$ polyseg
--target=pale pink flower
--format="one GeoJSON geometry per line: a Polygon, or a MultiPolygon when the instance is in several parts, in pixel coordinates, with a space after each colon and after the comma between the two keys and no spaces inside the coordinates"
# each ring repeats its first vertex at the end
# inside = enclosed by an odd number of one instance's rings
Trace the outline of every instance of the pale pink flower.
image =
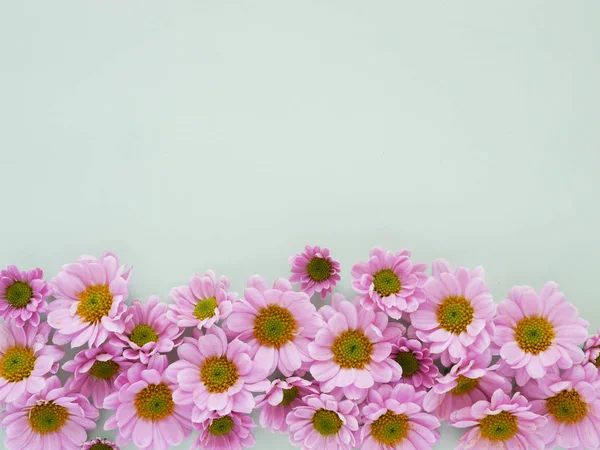
{"type": "Polygon", "coordinates": [[[392,350],[391,357],[402,367],[402,373],[401,377],[398,381],[405,384],[409,384],[413,386],[417,389],[428,389],[432,387],[436,379],[439,375],[439,369],[435,364],[430,352],[429,347],[418,340],[414,339],[408,339],[402,336],[392,343],[392,350]]]}
{"type": "Polygon", "coordinates": [[[584,346],[585,357],[585,361],[592,362],[596,367],[600,367],[600,330],[594,336],[590,336],[586,342],[584,346]]]}
{"type": "Polygon", "coordinates": [[[40,313],[46,313],[48,305],[45,299],[50,295],[50,288],[47,283],[43,280],[43,271],[39,268],[27,271],[19,271],[16,266],[11,265],[5,270],[0,271],[0,316],[5,322],[14,321],[21,326],[28,322],[31,325],[36,326],[40,324],[40,313]]]}
{"type": "Polygon", "coordinates": [[[195,428],[200,430],[200,434],[192,446],[192,450],[239,450],[254,447],[255,443],[255,439],[252,431],[256,426],[252,418],[248,414],[232,412],[225,416],[221,416],[213,412],[209,415],[207,419],[200,423],[195,425],[195,428]]]}
{"type": "Polygon", "coordinates": [[[120,448],[114,443],[106,439],[102,438],[97,438],[92,440],[84,442],[80,450],[120,450],[120,448]]]}
{"type": "Polygon", "coordinates": [[[303,253],[290,257],[290,264],[292,265],[290,281],[293,284],[301,284],[301,290],[311,297],[315,292],[320,293],[321,298],[324,299],[331,293],[332,289],[340,280],[340,263],[332,259],[328,248],[314,247],[307,245],[303,253]]]}

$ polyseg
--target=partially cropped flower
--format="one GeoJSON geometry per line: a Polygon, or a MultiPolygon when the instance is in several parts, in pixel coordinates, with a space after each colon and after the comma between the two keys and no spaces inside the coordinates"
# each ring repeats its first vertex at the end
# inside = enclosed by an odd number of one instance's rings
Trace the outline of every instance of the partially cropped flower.
{"type": "Polygon", "coordinates": [[[250,413],[256,404],[252,392],[263,391],[268,382],[266,368],[257,361],[250,358],[248,345],[236,339],[229,343],[225,334],[219,327],[211,327],[206,334],[198,339],[184,337],[184,342],[177,349],[179,359],[168,368],[167,378],[178,386],[174,395],[175,402],[180,405],[194,405],[192,416],[193,423],[201,423],[208,419],[212,410],[220,415],[226,415],[232,412],[250,413]]]}
{"type": "Polygon", "coordinates": [[[116,380],[118,391],[111,394],[105,399],[104,405],[106,409],[117,411],[105,423],[104,430],[117,429],[117,444],[126,445],[132,442],[141,450],[165,450],[172,446],[178,445],[191,433],[192,425],[190,420],[191,412],[191,407],[187,405],[177,405],[173,399],[173,391],[175,387],[164,375],[168,364],[167,357],[163,355],[155,355],[150,360],[147,366],[138,362],[133,365],[116,380]]]}
{"type": "Polygon", "coordinates": [[[427,279],[425,264],[413,264],[410,260],[410,251],[406,249],[394,254],[381,248],[376,247],[371,250],[369,261],[355,264],[352,268],[352,286],[355,291],[360,294],[360,304],[367,309],[381,309],[395,319],[400,319],[403,313],[410,313],[416,311],[425,300],[424,285],[427,279]]]}
{"type": "Polygon", "coordinates": [[[28,396],[22,396],[17,400],[6,405],[6,410],[2,415],[1,425],[6,431],[4,444],[7,450],[35,449],[52,450],[80,450],[83,442],[87,439],[86,430],[91,430],[95,428],[99,413],[82,394],[63,388],[58,377],[53,376],[48,379],[44,388],[39,393],[28,396]]]}
{"type": "Polygon", "coordinates": [[[592,362],[596,367],[600,367],[600,330],[593,336],[589,337],[584,346],[585,357],[585,361],[592,362]]]}
{"type": "Polygon", "coordinates": [[[290,376],[301,367],[303,362],[310,362],[307,346],[323,323],[306,293],[293,291],[287,280],[279,280],[271,290],[263,278],[255,276],[250,278],[242,300],[236,302],[226,324],[227,329],[244,342],[249,343],[251,354],[254,359],[271,374],[277,368],[286,376],[290,376]]]}
{"type": "Polygon", "coordinates": [[[393,346],[383,333],[388,325],[388,316],[384,313],[365,309],[356,304],[345,300],[341,294],[335,294],[331,306],[324,307],[324,316],[329,316],[332,308],[337,311],[327,320],[326,326],[318,331],[314,341],[309,344],[310,356],[315,359],[310,370],[314,378],[321,383],[322,392],[330,392],[336,387],[342,387],[346,396],[354,399],[360,396],[361,392],[372,387],[376,383],[387,383],[394,377],[399,378],[401,371],[399,364],[389,357],[393,346]]]}
{"type": "Polygon", "coordinates": [[[411,385],[418,389],[428,389],[432,387],[436,379],[439,375],[439,370],[431,356],[428,346],[415,339],[408,339],[404,337],[399,337],[396,341],[392,343],[392,358],[402,367],[402,374],[399,382],[411,385]]]}
{"type": "Polygon", "coordinates": [[[208,329],[231,313],[233,304],[237,297],[236,292],[229,292],[230,283],[227,277],[221,276],[218,281],[214,271],[208,271],[203,275],[197,274],[191,277],[188,285],[172,288],[171,297],[174,303],[169,306],[167,317],[181,328],[194,327],[208,329]]]}
{"type": "Polygon", "coordinates": [[[133,362],[121,356],[122,350],[107,343],[99,347],[83,350],[76,354],[73,360],[68,361],[63,364],[62,369],[73,374],[66,382],[66,386],[72,390],[80,393],[89,398],[91,395],[93,404],[98,408],[103,408],[104,399],[109,395],[116,391],[115,381],[117,377],[131,366],[133,362]]]}
{"type": "Polygon", "coordinates": [[[100,259],[89,256],[81,256],[77,262],[63,266],[60,273],[50,282],[55,299],[49,305],[48,323],[57,330],[53,338],[55,344],[62,345],[70,343],[72,348],[79,347],[86,343],[90,346],[98,346],[105,342],[111,332],[124,332],[124,322],[121,316],[127,309],[125,302],[128,296],[128,279],[131,272],[124,266],[119,266],[119,259],[113,253],[104,253],[100,259]]]}
{"type": "Polygon", "coordinates": [[[195,427],[200,430],[200,434],[192,446],[192,450],[240,450],[244,448],[252,448],[255,444],[255,439],[252,431],[256,426],[253,420],[249,415],[241,413],[232,413],[222,416],[212,412],[207,419],[195,427]]]}
{"type": "Polygon", "coordinates": [[[360,449],[365,450],[395,450],[406,449],[425,450],[430,449],[441,439],[437,428],[441,426],[439,420],[433,415],[423,412],[422,402],[425,391],[416,391],[413,386],[405,384],[398,384],[393,388],[389,385],[383,385],[376,389],[369,391],[368,399],[362,408],[362,412],[365,422],[360,433],[361,442],[360,449]]]}
{"type": "Polygon", "coordinates": [[[120,450],[120,448],[114,443],[106,439],[101,438],[97,438],[86,442],[82,444],[81,450],[120,450]]]}
{"type": "Polygon", "coordinates": [[[5,270],[0,271],[0,316],[5,322],[9,322],[13,321],[22,326],[26,323],[36,326],[40,324],[40,313],[46,313],[48,305],[45,299],[50,295],[50,288],[43,279],[43,271],[39,268],[27,271],[19,271],[16,266],[11,265],[5,270]]]}
{"type": "Polygon", "coordinates": [[[547,422],[546,418],[531,411],[532,406],[526,398],[518,392],[511,397],[498,388],[494,393],[490,401],[482,400],[469,407],[463,408],[452,413],[449,421],[450,425],[459,428],[471,428],[461,437],[457,450],[476,448],[518,450],[545,450],[542,430],[547,422]]]}
{"type": "Polygon", "coordinates": [[[63,357],[65,352],[62,348],[51,345],[46,345],[51,331],[50,327],[45,322],[37,326],[27,324],[20,326],[16,321],[0,325],[0,402],[12,403],[25,394],[38,394],[46,385],[46,376],[51,373],[56,373],[58,369],[58,363],[63,357]]]}
{"type": "Polygon", "coordinates": [[[538,380],[530,380],[523,388],[522,392],[532,403],[532,411],[544,416],[548,419],[547,423],[541,430],[548,449],[557,447],[582,449],[600,449],[600,380],[598,376],[598,370],[592,363],[583,365],[577,365],[560,373],[548,373],[542,378],[538,380]]]}
{"type": "Polygon", "coordinates": [[[331,293],[332,289],[340,280],[340,263],[332,259],[328,248],[314,247],[307,245],[304,252],[300,254],[292,256],[290,259],[292,275],[289,281],[294,284],[301,284],[301,290],[311,297],[315,292],[320,293],[321,298],[324,299],[331,293]]]}
{"type": "Polygon", "coordinates": [[[498,364],[490,366],[492,358],[490,351],[479,354],[470,354],[459,363],[454,365],[448,374],[438,378],[436,383],[425,395],[423,404],[426,411],[434,413],[440,420],[447,420],[452,412],[462,408],[469,407],[478,401],[484,400],[489,401],[496,390],[501,389],[507,393],[511,393],[512,385],[510,381],[496,372],[498,364]]]}
{"type": "Polygon", "coordinates": [[[291,377],[286,379],[278,379],[271,381],[270,385],[267,389],[265,394],[256,397],[256,408],[260,410],[259,421],[262,428],[269,429],[274,432],[288,432],[288,427],[286,420],[286,416],[293,408],[302,404],[302,398],[308,395],[318,393],[317,389],[313,387],[311,381],[306,380],[298,377],[291,377]]]}
{"type": "MultiPolygon", "coordinates": [[[[447,366],[457,362],[466,356],[467,349],[478,352],[482,352],[489,348],[494,329],[493,322],[496,310],[496,306],[484,280],[479,274],[461,267],[452,272],[440,272],[428,280],[425,285],[427,301],[409,317],[419,339],[430,344],[431,353],[441,355],[442,363],[447,366]]],[[[434,267],[438,265],[434,261],[434,267]]]]}
{"type": "Polygon", "coordinates": [[[515,287],[509,293],[508,298],[498,306],[498,314],[495,320],[496,326],[494,341],[499,348],[500,355],[510,368],[514,369],[517,383],[521,387],[531,378],[538,379],[544,377],[547,372],[559,369],[566,369],[584,361],[584,354],[581,348],[587,337],[588,323],[579,317],[577,309],[565,300],[564,295],[555,283],[551,282],[544,285],[539,294],[532,288],[527,286],[515,287]]]}
{"type": "Polygon", "coordinates": [[[166,353],[171,351],[175,346],[177,338],[181,335],[182,330],[167,318],[167,305],[159,300],[157,296],[150,296],[144,305],[138,298],[134,300],[131,306],[123,316],[125,320],[125,330],[115,333],[109,342],[115,347],[123,349],[123,356],[131,360],[139,360],[146,365],[150,357],[158,353],[166,353]]]}
{"type": "Polygon", "coordinates": [[[303,400],[303,405],[295,407],[287,416],[286,420],[288,424],[290,433],[289,439],[292,444],[298,446],[303,450],[314,449],[349,450],[356,447],[356,434],[358,427],[359,409],[352,400],[341,400],[329,394],[313,394],[306,396],[303,400]]]}

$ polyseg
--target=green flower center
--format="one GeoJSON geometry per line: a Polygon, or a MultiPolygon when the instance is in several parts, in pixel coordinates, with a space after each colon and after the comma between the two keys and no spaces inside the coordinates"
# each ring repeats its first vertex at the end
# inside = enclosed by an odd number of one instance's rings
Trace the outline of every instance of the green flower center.
{"type": "Polygon", "coordinates": [[[9,304],[15,308],[24,308],[28,305],[30,301],[33,296],[33,290],[30,285],[26,282],[20,281],[15,281],[5,289],[5,297],[9,304]]]}
{"type": "Polygon", "coordinates": [[[348,330],[341,333],[335,340],[332,347],[333,357],[334,361],[342,368],[350,368],[363,369],[366,364],[370,362],[373,346],[371,342],[362,330],[348,330]]]}
{"type": "Polygon", "coordinates": [[[312,258],[307,265],[307,272],[309,276],[313,281],[320,282],[327,280],[331,276],[332,264],[328,259],[322,258],[312,258]]]}
{"type": "Polygon", "coordinates": [[[103,284],[104,285],[98,285],[88,286],[85,291],[82,292],[76,295],[80,299],[77,309],[77,313],[85,322],[92,323],[98,323],[104,316],[108,315],[111,309],[113,298],[108,286],[103,284]]]}
{"type": "Polygon", "coordinates": [[[315,412],[311,420],[314,428],[323,436],[329,436],[337,434],[342,427],[343,423],[336,412],[334,411],[323,409],[321,408],[315,412]]]}
{"type": "Polygon", "coordinates": [[[120,367],[117,363],[111,360],[106,361],[102,361],[96,360],[90,369],[89,373],[96,378],[107,380],[112,378],[118,371],[120,367]]]}
{"type": "Polygon", "coordinates": [[[208,357],[203,363],[200,370],[202,382],[203,382],[210,393],[221,393],[226,391],[235,384],[238,379],[237,369],[234,363],[225,356],[219,357],[208,357]]]}
{"type": "Polygon", "coordinates": [[[227,434],[234,428],[234,423],[233,419],[229,416],[225,416],[219,418],[213,419],[212,423],[209,425],[208,429],[210,433],[216,436],[222,436],[227,434]]]}
{"type": "Polygon", "coordinates": [[[466,298],[462,296],[450,296],[445,298],[441,304],[438,307],[436,314],[440,327],[454,334],[459,334],[465,331],[474,318],[474,309],[466,298]]]}
{"type": "Polygon", "coordinates": [[[534,316],[524,318],[518,322],[515,331],[515,339],[521,349],[526,352],[536,355],[546,350],[550,347],[555,336],[554,327],[546,318],[534,316]]]}
{"type": "Polygon", "coordinates": [[[32,349],[26,347],[14,346],[15,347],[8,348],[0,360],[0,376],[9,382],[18,382],[29,377],[34,369],[36,358],[32,349]]]}
{"type": "Polygon", "coordinates": [[[150,325],[141,324],[136,326],[129,335],[129,339],[141,348],[144,345],[149,342],[157,342],[159,338],[157,333],[153,329],[150,325]]]}
{"type": "Polygon", "coordinates": [[[283,389],[283,398],[281,402],[280,401],[280,406],[286,406],[288,405],[299,396],[299,389],[296,385],[291,388],[287,389],[283,389]]]}
{"type": "Polygon", "coordinates": [[[464,395],[469,393],[478,387],[479,383],[479,379],[473,379],[466,377],[460,374],[457,379],[457,386],[451,390],[451,393],[455,395],[464,395]]]}
{"type": "Polygon", "coordinates": [[[289,310],[274,304],[270,304],[265,308],[261,308],[258,315],[254,321],[254,335],[261,345],[278,348],[288,342],[293,340],[298,327],[296,322],[293,316],[289,310]]]}
{"type": "Polygon", "coordinates": [[[43,435],[60,430],[69,418],[69,414],[66,408],[62,406],[54,404],[55,403],[52,401],[37,404],[29,411],[28,420],[32,430],[37,433],[43,435]]]}
{"type": "Polygon", "coordinates": [[[394,359],[401,366],[402,370],[402,377],[409,377],[416,373],[419,369],[419,363],[413,352],[409,351],[410,352],[399,352],[394,359]]]}
{"type": "Polygon", "coordinates": [[[89,450],[112,450],[112,447],[106,444],[102,443],[96,443],[91,446],[89,450]]]}
{"type": "Polygon", "coordinates": [[[151,421],[157,421],[169,416],[174,412],[175,406],[170,388],[166,384],[162,383],[157,385],[150,385],[136,394],[135,403],[137,414],[140,418],[151,421]]]}
{"type": "Polygon", "coordinates": [[[519,428],[518,426],[517,419],[514,415],[506,411],[502,411],[498,414],[494,415],[488,415],[481,420],[480,421],[480,430],[483,437],[491,441],[505,441],[511,439],[517,432],[519,428]]]}
{"type": "Polygon", "coordinates": [[[408,417],[404,414],[396,414],[391,411],[388,411],[371,424],[371,433],[373,438],[378,442],[385,445],[394,446],[401,442],[407,435],[409,430],[409,422],[408,417]]]}
{"type": "Polygon", "coordinates": [[[574,390],[564,390],[553,397],[546,400],[546,406],[549,413],[559,422],[570,424],[577,423],[587,416],[588,409],[587,404],[582,400],[580,394],[574,390]]]}
{"type": "Polygon", "coordinates": [[[594,363],[596,365],[594,366],[600,367],[600,354],[596,359],[594,363]]]}
{"type": "Polygon", "coordinates": [[[215,314],[215,310],[218,306],[217,301],[215,297],[209,297],[211,298],[200,299],[197,303],[194,310],[194,315],[198,320],[202,320],[213,317],[215,314]]]}
{"type": "Polygon", "coordinates": [[[384,269],[374,274],[373,278],[374,290],[382,297],[386,297],[398,293],[401,289],[401,282],[398,276],[390,269],[384,269]]]}

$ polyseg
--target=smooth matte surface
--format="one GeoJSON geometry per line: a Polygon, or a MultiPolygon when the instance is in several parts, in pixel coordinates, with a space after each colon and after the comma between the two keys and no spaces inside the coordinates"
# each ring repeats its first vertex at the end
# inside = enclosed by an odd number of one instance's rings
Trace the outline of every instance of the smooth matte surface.
{"type": "MultiPolygon", "coordinates": [[[[0,19],[0,196],[0,266],[43,267],[49,277],[82,253],[98,254],[109,248],[135,267],[131,287],[132,297],[156,294],[167,300],[170,287],[186,283],[191,273],[211,268],[228,275],[240,293],[248,276],[259,272],[269,279],[289,275],[288,256],[301,250],[305,242],[328,246],[343,265],[342,291],[350,296],[350,264],[366,258],[375,243],[394,250],[410,247],[415,260],[429,263],[438,256],[466,266],[484,265],[491,290],[498,302],[514,284],[537,286],[555,279],[595,330],[600,327],[598,294],[600,133],[598,125],[600,98],[599,3],[594,1],[415,2],[401,1],[235,1],[111,2],[4,2],[0,19]]],[[[257,431],[258,449],[288,449],[287,438],[257,431]]],[[[444,429],[441,449],[453,448],[460,433],[444,429]]]]}

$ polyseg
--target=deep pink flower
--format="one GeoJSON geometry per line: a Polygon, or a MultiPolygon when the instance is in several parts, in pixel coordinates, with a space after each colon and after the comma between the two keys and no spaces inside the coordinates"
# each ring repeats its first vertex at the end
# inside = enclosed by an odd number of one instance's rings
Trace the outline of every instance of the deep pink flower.
{"type": "Polygon", "coordinates": [[[50,288],[43,279],[43,271],[39,268],[27,271],[19,271],[16,266],[11,265],[5,270],[0,271],[0,316],[5,322],[14,321],[21,326],[27,323],[34,326],[40,325],[40,313],[46,313],[48,305],[45,299],[50,295],[50,288]]]}
{"type": "Polygon", "coordinates": [[[122,356],[122,350],[106,343],[99,347],[83,350],[76,354],[73,360],[68,361],[63,364],[62,369],[73,373],[66,382],[66,387],[74,391],[82,394],[89,398],[91,395],[93,404],[98,408],[103,408],[104,399],[109,395],[116,391],[115,382],[116,378],[122,373],[126,371],[133,363],[122,356]]]}
{"type": "Polygon", "coordinates": [[[132,442],[141,450],[165,450],[172,446],[178,445],[191,433],[192,425],[190,419],[192,408],[188,405],[178,405],[173,400],[173,391],[175,387],[165,376],[165,371],[168,365],[167,356],[158,354],[151,358],[147,366],[138,362],[134,364],[116,379],[117,391],[106,397],[104,404],[105,409],[116,411],[105,423],[104,430],[117,429],[117,444],[126,445],[132,442]]]}
{"type": "Polygon", "coordinates": [[[594,336],[590,336],[586,342],[584,346],[585,357],[585,361],[592,362],[596,367],[600,367],[600,330],[594,336]]]}
{"type": "Polygon", "coordinates": [[[81,450],[109,450],[107,449],[116,450],[120,450],[120,448],[114,443],[106,439],[101,438],[98,438],[85,442],[81,448],[81,450]]]}
{"type": "Polygon", "coordinates": [[[256,426],[252,418],[246,414],[233,412],[225,416],[221,416],[213,412],[209,416],[206,420],[195,426],[200,430],[200,434],[192,446],[192,450],[200,449],[203,450],[240,450],[244,448],[249,448],[255,446],[255,439],[252,431],[256,426]]]}
{"type": "Polygon", "coordinates": [[[418,389],[428,389],[432,387],[436,379],[439,375],[439,370],[430,354],[430,351],[427,345],[415,339],[408,339],[402,336],[392,343],[392,350],[391,357],[402,367],[402,375],[399,381],[402,383],[411,385],[418,389]]]}
{"type": "Polygon", "coordinates": [[[321,298],[325,299],[332,289],[340,280],[340,263],[332,259],[328,248],[314,247],[307,245],[304,252],[300,254],[292,256],[290,260],[292,275],[289,281],[294,284],[301,284],[301,290],[311,297],[315,292],[320,293],[321,298]]]}
{"type": "Polygon", "coordinates": [[[517,383],[522,386],[531,378],[538,379],[544,377],[549,370],[566,369],[585,360],[581,347],[587,338],[588,323],[579,317],[577,309],[565,300],[564,295],[555,283],[551,282],[544,285],[539,294],[532,288],[528,286],[515,287],[509,293],[508,299],[504,300],[498,307],[498,314],[495,320],[496,328],[494,342],[499,348],[500,355],[510,368],[514,369],[517,383]]]}
{"type": "Polygon", "coordinates": [[[25,394],[38,394],[46,385],[46,376],[50,373],[56,373],[58,369],[58,362],[64,357],[64,349],[51,345],[46,345],[51,331],[47,323],[42,323],[38,326],[26,324],[22,326],[15,321],[0,325],[0,402],[12,403],[25,394]]]}
{"type": "Polygon", "coordinates": [[[124,324],[121,316],[127,309],[125,302],[128,296],[128,279],[131,272],[124,266],[119,266],[119,259],[113,253],[104,253],[100,259],[89,256],[81,256],[77,262],[63,266],[60,273],[50,282],[55,299],[49,305],[48,323],[57,330],[53,338],[55,344],[62,345],[70,343],[72,348],[78,347],[86,343],[90,346],[98,346],[105,342],[111,332],[123,332],[124,324]]]}
{"type": "Polygon", "coordinates": [[[541,430],[546,424],[546,418],[531,411],[532,406],[524,396],[519,393],[514,394],[512,398],[500,389],[494,392],[491,401],[481,400],[472,405],[453,412],[448,423],[456,428],[471,428],[461,437],[457,450],[476,448],[518,450],[544,450],[545,446],[541,430]]]}
{"type": "Polygon", "coordinates": [[[398,384],[394,387],[386,384],[369,391],[368,399],[362,408],[364,423],[360,433],[361,442],[360,449],[365,450],[386,450],[405,449],[426,450],[430,449],[439,441],[440,435],[437,429],[441,424],[435,416],[423,412],[422,402],[425,391],[416,391],[412,385],[404,384],[398,384]]]}
{"type": "Polygon", "coordinates": [[[232,310],[233,303],[237,298],[237,294],[229,291],[230,283],[227,277],[221,276],[218,281],[214,271],[208,271],[203,275],[197,274],[191,277],[188,285],[172,288],[171,297],[174,303],[169,306],[167,317],[181,328],[194,327],[207,329],[228,316],[232,310]]]}
{"type": "Polygon", "coordinates": [[[391,317],[399,320],[404,312],[410,313],[416,311],[420,304],[425,301],[424,285],[427,279],[425,272],[427,266],[423,264],[413,264],[410,260],[410,251],[406,249],[394,254],[381,248],[376,247],[371,250],[368,262],[361,262],[354,265],[351,271],[353,279],[352,286],[355,291],[360,294],[360,302],[363,307],[371,310],[375,308],[383,310],[391,317]]]}
{"type": "Polygon", "coordinates": [[[86,430],[91,430],[95,428],[99,413],[83,395],[63,388],[58,377],[53,376],[48,379],[44,388],[36,394],[21,397],[6,405],[6,410],[2,415],[2,426],[6,431],[4,444],[6,449],[11,450],[33,449],[54,450],[79,450],[87,437],[86,430]]]}

